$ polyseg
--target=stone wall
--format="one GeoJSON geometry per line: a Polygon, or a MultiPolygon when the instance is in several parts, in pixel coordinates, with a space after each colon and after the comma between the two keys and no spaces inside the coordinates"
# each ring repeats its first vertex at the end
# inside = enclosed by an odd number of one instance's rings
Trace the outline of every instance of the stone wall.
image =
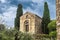
{"type": "Polygon", "coordinates": [[[33,34],[40,33],[42,32],[41,25],[40,27],[42,19],[38,16],[32,13],[28,12],[27,12],[21,16],[20,19],[20,31],[25,32],[26,32],[25,30],[25,26],[24,23],[27,19],[29,22],[29,31],[26,33],[29,33],[33,34]]]}
{"type": "Polygon", "coordinates": [[[20,31],[25,32],[25,26],[24,26],[24,23],[27,20],[29,21],[29,32],[28,33],[35,33],[35,30],[34,27],[35,27],[35,21],[34,20],[35,20],[34,15],[32,16],[30,13],[26,13],[26,14],[24,14],[23,16],[20,17],[20,31]],[[26,16],[28,17],[26,18],[26,16]],[[28,16],[27,16],[28,15],[28,16]]]}
{"type": "Polygon", "coordinates": [[[60,0],[56,0],[56,15],[57,23],[56,21],[57,27],[56,26],[57,29],[57,40],[60,40],[60,0]]]}
{"type": "Polygon", "coordinates": [[[42,29],[41,25],[42,19],[41,21],[42,17],[41,19],[40,17],[36,15],[35,18],[35,23],[36,31],[35,31],[38,35],[40,33],[41,34],[42,33],[42,29]]]}

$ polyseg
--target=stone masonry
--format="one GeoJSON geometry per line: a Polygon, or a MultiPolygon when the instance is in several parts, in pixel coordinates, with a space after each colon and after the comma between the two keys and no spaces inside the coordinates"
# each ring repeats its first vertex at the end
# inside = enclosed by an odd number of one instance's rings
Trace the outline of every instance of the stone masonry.
{"type": "Polygon", "coordinates": [[[60,0],[56,0],[56,15],[57,23],[56,21],[57,27],[56,26],[57,29],[57,40],[60,40],[60,0]]]}
{"type": "Polygon", "coordinates": [[[42,31],[41,24],[42,19],[38,16],[30,12],[27,12],[21,16],[20,19],[20,31],[24,33],[24,32],[32,34],[39,34],[40,33],[41,35],[42,31]]]}

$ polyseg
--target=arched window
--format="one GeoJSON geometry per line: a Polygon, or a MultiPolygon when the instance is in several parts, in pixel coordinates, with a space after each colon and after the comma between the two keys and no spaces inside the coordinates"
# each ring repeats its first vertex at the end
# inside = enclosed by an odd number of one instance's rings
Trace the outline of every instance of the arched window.
{"type": "Polygon", "coordinates": [[[27,32],[29,31],[29,21],[27,19],[24,23],[26,33],[27,32]]]}

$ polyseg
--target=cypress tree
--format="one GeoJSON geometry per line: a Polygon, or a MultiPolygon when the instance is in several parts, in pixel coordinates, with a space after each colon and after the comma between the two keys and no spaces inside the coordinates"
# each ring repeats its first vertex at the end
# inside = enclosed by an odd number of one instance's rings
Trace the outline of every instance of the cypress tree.
{"type": "Polygon", "coordinates": [[[19,4],[17,10],[17,12],[15,20],[15,29],[19,30],[20,28],[20,18],[23,14],[22,6],[23,5],[19,4]]]}
{"type": "Polygon", "coordinates": [[[48,27],[48,23],[50,23],[50,17],[49,10],[47,2],[45,2],[44,5],[44,13],[42,19],[42,29],[44,30],[42,30],[44,34],[48,34],[49,32],[47,25],[48,27]]]}

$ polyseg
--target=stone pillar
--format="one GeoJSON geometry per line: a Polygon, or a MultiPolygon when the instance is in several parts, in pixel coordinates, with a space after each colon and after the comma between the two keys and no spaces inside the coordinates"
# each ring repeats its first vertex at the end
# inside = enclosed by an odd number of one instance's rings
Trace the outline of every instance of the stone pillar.
{"type": "Polygon", "coordinates": [[[60,0],[56,0],[56,15],[57,23],[56,21],[57,27],[56,26],[57,29],[57,40],[60,40],[60,0]]]}

